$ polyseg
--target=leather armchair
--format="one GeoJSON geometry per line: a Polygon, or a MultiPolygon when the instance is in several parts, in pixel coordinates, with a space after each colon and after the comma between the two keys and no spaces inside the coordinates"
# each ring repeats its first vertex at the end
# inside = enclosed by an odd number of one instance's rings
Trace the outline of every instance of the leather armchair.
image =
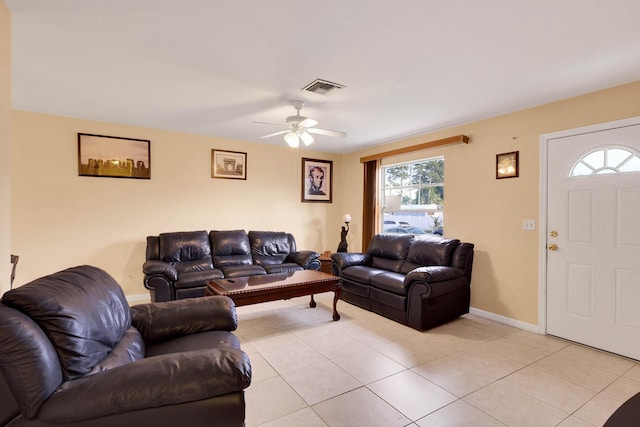
{"type": "Polygon", "coordinates": [[[251,384],[250,361],[231,331],[238,325],[233,302],[225,297],[210,297],[163,303],[142,304],[129,308],[120,286],[106,272],[94,267],[82,266],[65,270],[36,280],[4,294],[0,304],[0,377],[0,425],[23,426],[112,426],[117,425],[158,426],[181,425],[187,420],[190,426],[243,426],[245,413],[244,390],[251,384]]]}

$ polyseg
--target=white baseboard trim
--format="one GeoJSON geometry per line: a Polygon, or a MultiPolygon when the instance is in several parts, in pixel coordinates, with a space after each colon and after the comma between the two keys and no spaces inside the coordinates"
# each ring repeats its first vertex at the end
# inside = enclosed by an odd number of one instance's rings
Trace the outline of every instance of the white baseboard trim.
{"type": "Polygon", "coordinates": [[[471,307],[470,308],[469,313],[475,315],[495,321],[534,333],[538,334],[538,325],[531,324],[513,319],[508,317],[489,312],[471,307]]]}
{"type": "Polygon", "coordinates": [[[150,296],[147,292],[147,294],[139,294],[126,296],[126,298],[129,304],[130,305],[150,302],[150,296]]]}

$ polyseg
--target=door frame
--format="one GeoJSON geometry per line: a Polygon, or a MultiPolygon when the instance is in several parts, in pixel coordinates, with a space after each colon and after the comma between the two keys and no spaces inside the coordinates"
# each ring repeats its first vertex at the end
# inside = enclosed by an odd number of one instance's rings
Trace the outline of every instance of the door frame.
{"type": "Polygon", "coordinates": [[[537,333],[547,335],[547,248],[548,226],[548,208],[547,204],[548,192],[548,148],[550,141],[559,138],[578,135],[629,126],[640,125],[640,116],[623,119],[555,132],[540,135],[540,197],[539,220],[538,258],[539,262],[538,271],[538,292],[539,296],[538,303],[538,322],[537,333]]]}

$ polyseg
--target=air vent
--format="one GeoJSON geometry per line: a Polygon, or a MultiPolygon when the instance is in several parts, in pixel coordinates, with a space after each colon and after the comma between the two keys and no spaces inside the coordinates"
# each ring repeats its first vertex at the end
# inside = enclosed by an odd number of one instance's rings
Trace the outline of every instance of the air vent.
{"type": "Polygon", "coordinates": [[[328,96],[337,90],[346,87],[343,85],[319,79],[317,79],[306,86],[301,90],[325,96],[328,96]]]}

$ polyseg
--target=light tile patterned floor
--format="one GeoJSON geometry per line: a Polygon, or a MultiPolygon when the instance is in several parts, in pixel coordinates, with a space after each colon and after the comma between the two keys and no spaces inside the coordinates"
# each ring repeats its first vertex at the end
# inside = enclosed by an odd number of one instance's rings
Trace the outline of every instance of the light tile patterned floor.
{"type": "Polygon", "coordinates": [[[307,297],[238,308],[239,327],[236,333],[252,361],[253,373],[252,385],[246,391],[246,426],[331,426],[418,426],[422,427],[441,426],[601,426],[613,411],[632,395],[640,391],[640,365],[633,361],[552,337],[537,335],[472,315],[467,315],[440,327],[424,332],[419,332],[341,301],[337,305],[342,318],[338,323],[331,320],[332,294],[316,295],[317,308],[309,308],[307,297]]]}

